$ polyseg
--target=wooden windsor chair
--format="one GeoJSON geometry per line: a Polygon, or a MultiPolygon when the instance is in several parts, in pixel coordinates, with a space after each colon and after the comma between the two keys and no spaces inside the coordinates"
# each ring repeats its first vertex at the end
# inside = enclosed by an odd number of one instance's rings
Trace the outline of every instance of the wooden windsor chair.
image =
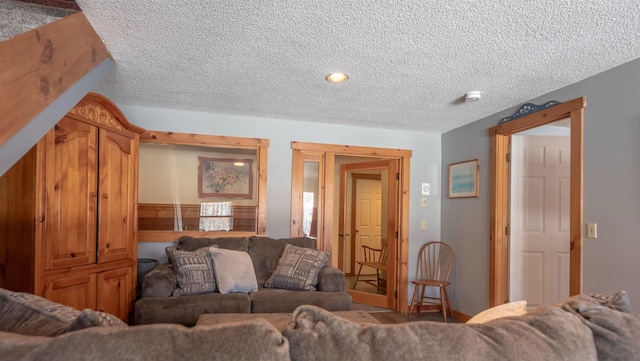
{"type": "Polygon", "coordinates": [[[425,244],[420,248],[418,259],[418,269],[417,278],[412,281],[414,288],[410,310],[408,317],[410,321],[415,306],[417,306],[417,314],[421,311],[422,306],[436,306],[432,311],[441,311],[445,322],[447,322],[447,310],[453,315],[447,290],[447,286],[450,284],[449,280],[453,265],[455,256],[453,251],[450,246],[442,242],[437,242],[433,241],[425,244]],[[439,297],[425,295],[425,292],[428,287],[433,287],[438,288],[439,297]]]}

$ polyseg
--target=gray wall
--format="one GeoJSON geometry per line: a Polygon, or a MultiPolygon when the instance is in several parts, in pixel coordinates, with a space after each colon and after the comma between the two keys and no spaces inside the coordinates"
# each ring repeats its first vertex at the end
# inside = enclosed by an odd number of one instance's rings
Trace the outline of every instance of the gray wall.
{"type": "MultiPolygon", "coordinates": [[[[268,156],[267,207],[267,234],[273,238],[289,237],[292,155],[291,142],[297,141],[412,150],[410,177],[411,189],[410,207],[409,258],[410,279],[414,279],[416,263],[415,255],[422,244],[428,240],[436,240],[440,238],[440,166],[441,154],[440,135],[414,132],[333,125],[305,122],[299,122],[252,117],[246,117],[131,106],[118,105],[130,122],[149,130],[156,130],[229,136],[266,138],[270,140],[268,156]],[[422,182],[431,183],[432,191],[428,199],[428,207],[422,207],[420,190],[422,182]],[[422,231],[420,226],[421,220],[427,220],[428,227],[426,231],[422,231]]],[[[164,251],[165,243],[140,243],[138,256],[167,260],[164,251]]]]}
{"type": "MultiPolygon", "coordinates": [[[[640,274],[640,177],[640,59],[621,66],[524,103],[542,104],[550,100],[567,101],[582,96],[586,97],[584,136],[584,223],[598,223],[598,239],[584,239],[583,291],[589,293],[625,290],[629,293],[634,311],[640,311],[640,284],[637,279],[640,274]]],[[[488,129],[496,125],[501,118],[513,114],[519,107],[513,107],[442,135],[442,184],[446,186],[446,166],[451,163],[478,158],[481,165],[481,193],[478,199],[442,199],[442,239],[452,244],[457,256],[451,293],[453,307],[471,316],[488,307],[489,289],[489,166],[490,147],[488,129]]]]}

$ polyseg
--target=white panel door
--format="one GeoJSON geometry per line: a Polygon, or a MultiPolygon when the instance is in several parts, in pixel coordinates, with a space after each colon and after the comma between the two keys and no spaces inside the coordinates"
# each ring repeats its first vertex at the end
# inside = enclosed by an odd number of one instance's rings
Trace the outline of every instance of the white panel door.
{"type": "Polygon", "coordinates": [[[512,136],[510,269],[510,300],[527,300],[528,306],[532,307],[543,304],[552,304],[569,296],[569,262],[570,240],[569,228],[570,208],[570,138],[565,136],[512,136]]]}
{"type": "MultiPolygon", "coordinates": [[[[362,245],[366,245],[370,247],[380,249],[381,247],[381,204],[382,200],[381,189],[381,181],[370,179],[358,179],[356,189],[356,248],[357,260],[364,260],[362,245]]],[[[362,274],[368,274],[375,273],[375,270],[366,268],[362,269],[362,274]]]]}

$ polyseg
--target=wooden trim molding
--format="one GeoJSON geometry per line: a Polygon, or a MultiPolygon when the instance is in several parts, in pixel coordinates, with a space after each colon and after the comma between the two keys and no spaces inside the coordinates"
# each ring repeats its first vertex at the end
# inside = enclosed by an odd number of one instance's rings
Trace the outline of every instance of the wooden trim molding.
{"type": "Polygon", "coordinates": [[[268,147],[270,143],[268,139],[254,138],[247,138],[198,134],[155,131],[147,131],[141,135],[140,141],[150,143],[162,143],[186,145],[192,145],[216,147],[251,148],[268,147]]]}
{"type": "Polygon", "coordinates": [[[508,237],[505,233],[505,229],[509,223],[509,169],[506,157],[509,150],[511,135],[540,126],[564,119],[570,118],[571,130],[570,232],[570,295],[582,293],[583,274],[582,269],[583,256],[582,252],[583,238],[583,127],[584,109],[587,105],[584,96],[499,125],[489,129],[489,134],[491,138],[490,211],[490,268],[489,303],[491,307],[507,302],[509,294],[508,285],[509,270],[508,237]]]}
{"type": "Polygon", "coordinates": [[[69,88],[110,55],[104,44],[84,15],[79,12],[49,24],[19,35],[0,43],[0,114],[4,114],[0,121],[0,144],[3,144],[69,88]]]}
{"type": "Polygon", "coordinates": [[[81,121],[88,122],[100,127],[107,128],[126,134],[127,131],[139,134],[145,133],[145,129],[131,124],[117,106],[113,102],[102,95],[91,92],[84,96],[82,100],[67,113],[67,116],[81,121]]]}

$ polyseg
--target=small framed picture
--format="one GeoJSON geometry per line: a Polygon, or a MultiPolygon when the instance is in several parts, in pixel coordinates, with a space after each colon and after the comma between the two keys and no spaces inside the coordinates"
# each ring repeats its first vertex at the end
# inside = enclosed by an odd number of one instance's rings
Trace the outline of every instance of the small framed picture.
{"type": "Polygon", "coordinates": [[[244,198],[251,199],[253,190],[253,160],[249,159],[234,159],[214,158],[198,157],[198,196],[201,198],[244,198]]]}
{"type": "Polygon", "coordinates": [[[451,164],[450,163],[448,171],[449,175],[448,181],[449,185],[448,190],[448,198],[458,198],[479,197],[479,164],[479,160],[477,159],[472,160],[451,164]]]}

